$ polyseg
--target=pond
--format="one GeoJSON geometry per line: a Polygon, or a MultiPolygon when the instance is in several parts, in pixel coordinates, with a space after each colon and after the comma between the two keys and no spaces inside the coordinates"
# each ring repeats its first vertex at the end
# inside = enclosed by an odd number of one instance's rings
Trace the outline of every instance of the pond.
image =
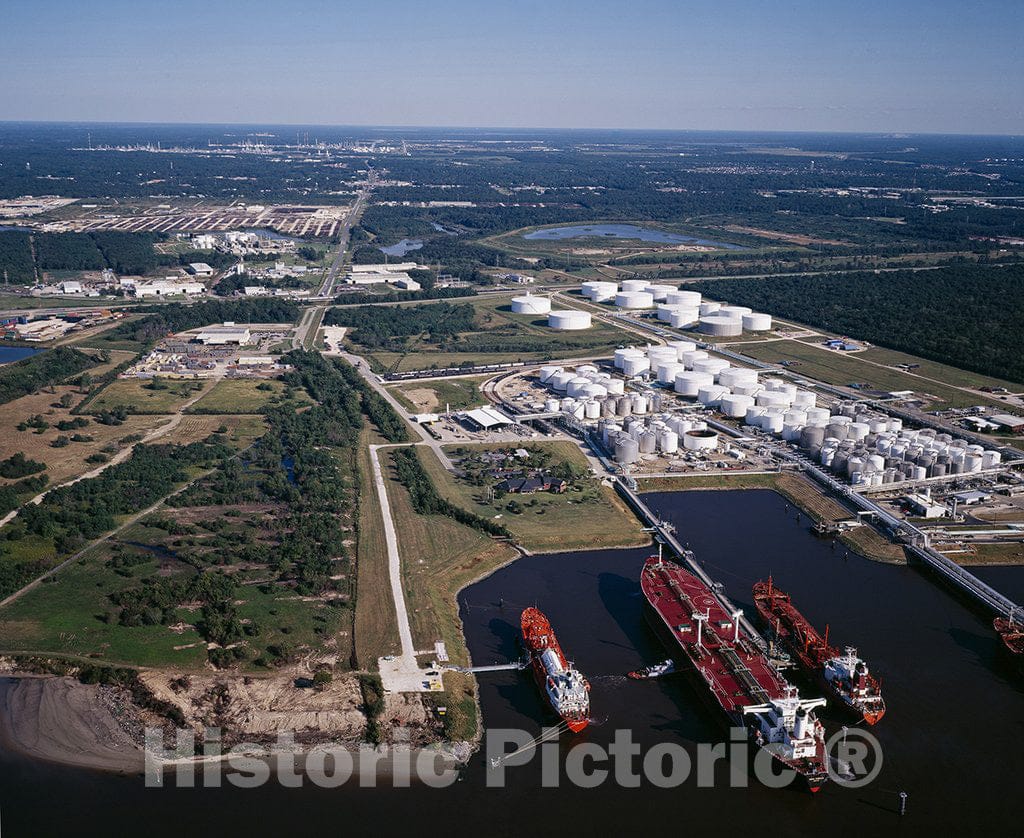
{"type": "Polygon", "coordinates": [[[662,244],[687,244],[731,250],[744,250],[740,246],[728,243],[668,232],[649,227],[627,224],[594,224],[590,225],[572,225],[542,229],[523,234],[523,238],[529,240],[566,240],[570,239],[599,237],[619,239],[630,239],[662,244]]]}

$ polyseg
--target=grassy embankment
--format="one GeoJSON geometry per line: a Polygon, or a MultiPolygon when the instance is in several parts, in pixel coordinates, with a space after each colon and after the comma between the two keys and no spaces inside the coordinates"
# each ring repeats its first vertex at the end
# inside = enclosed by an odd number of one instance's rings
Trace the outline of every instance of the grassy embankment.
{"type": "Polygon", "coordinates": [[[415,413],[444,411],[447,404],[452,411],[465,409],[485,404],[486,400],[479,389],[481,383],[488,380],[488,376],[475,376],[470,378],[460,378],[442,381],[434,381],[412,382],[391,387],[390,391],[403,406],[415,413]]]}
{"type": "MultiPolygon", "coordinates": [[[[640,479],[638,483],[642,492],[702,490],[730,490],[760,488],[772,489],[780,494],[817,522],[834,522],[851,518],[853,513],[835,498],[827,494],[804,476],[791,473],[753,475],[709,475],[690,478],[683,477],[640,479]]],[[[865,524],[843,533],[838,539],[850,548],[870,559],[890,563],[905,563],[906,557],[902,548],[890,541],[871,526],[865,524]]]]}

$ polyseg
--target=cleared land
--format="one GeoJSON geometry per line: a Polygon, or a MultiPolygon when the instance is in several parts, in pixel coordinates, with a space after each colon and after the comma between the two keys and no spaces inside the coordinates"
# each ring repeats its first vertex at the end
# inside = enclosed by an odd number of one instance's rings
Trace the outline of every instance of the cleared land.
{"type": "MultiPolygon", "coordinates": [[[[252,379],[219,380],[187,411],[192,413],[233,414],[256,414],[279,398],[285,390],[284,384],[276,380],[252,379]]],[[[303,394],[294,390],[293,394],[299,401],[308,402],[308,398],[303,394]]]]}
{"type": "Polygon", "coordinates": [[[427,412],[444,411],[447,404],[453,411],[485,404],[486,400],[480,391],[480,384],[489,379],[487,376],[477,376],[472,378],[418,382],[394,386],[391,391],[399,401],[412,412],[427,412]]]}
{"type": "Polygon", "coordinates": [[[157,378],[149,381],[134,379],[119,379],[112,382],[93,398],[89,402],[85,409],[92,414],[123,408],[130,413],[139,414],[175,414],[191,399],[201,392],[211,389],[211,382],[203,380],[182,380],[157,378]]]}

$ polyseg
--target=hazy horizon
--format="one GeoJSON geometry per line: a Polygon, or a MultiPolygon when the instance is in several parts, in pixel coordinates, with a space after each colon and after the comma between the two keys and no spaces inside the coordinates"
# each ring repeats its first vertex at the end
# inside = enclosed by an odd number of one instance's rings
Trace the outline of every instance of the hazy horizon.
{"type": "Polygon", "coordinates": [[[320,125],[334,127],[385,127],[492,128],[498,130],[623,130],[1024,135],[1024,53],[1015,42],[1024,22],[1024,4],[1011,0],[981,0],[967,8],[952,0],[859,3],[797,0],[783,8],[748,0],[730,2],[638,0],[627,7],[609,0],[480,4],[466,0],[439,0],[427,7],[406,0],[385,0],[372,6],[300,0],[286,8],[261,0],[243,3],[184,1],[171,7],[149,1],[105,0],[85,6],[64,0],[8,7],[1,39],[6,71],[0,110],[6,121],[180,124],[320,125]]]}

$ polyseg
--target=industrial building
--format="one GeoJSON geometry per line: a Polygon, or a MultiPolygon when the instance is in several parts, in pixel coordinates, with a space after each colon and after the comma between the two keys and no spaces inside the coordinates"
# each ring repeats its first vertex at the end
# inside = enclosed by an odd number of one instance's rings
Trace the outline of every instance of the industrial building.
{"type": "Polygon", "coordinates": [[[210,277],[214,275],[214,269],[206,263],[201,262],[199,263],[190,263],[188,267],[189,272],[195,276],[210,277]]]}
{"type": "Polygon", "coordinates": [[[1024,418],[1007,414],[994,414],[987,417],[989,421],[993,423],[1003,430],[1015,434],[1020,434],[1024,433],[1024,418]]]}
{"type": "Polygon", "coordinates": [[[131,289],[135,296],[141,298],[148,297],[181,295],[192,296],[206,293],[206,287],[202,283],[193,281],[161,280],[157,280],[146,283],[134,283],[127,287],[131,289]]]}
{"type": "Polygon", "coordinates": [[[497,409],[490,407],[483,407],[463,412],[459,417],[475,428],[482,430],[491,430],[515,423],[511,418],[497,409]]]}
{"type": "Polygon", "coordinates": [[[905,496],[904,501],[910,512],[915,516],[927,519],[931,519],[940,518],[946,515],[948,509],[944,505],[933,502],[930,496],[916,493],[905,496]]]}
{"type": "Polygon", "coordinates": [[[194,334],[193,339],[198,342],[208,345],[226,345],[230,344],[245,345],[251,343],[251,333],[249,327],[237,326],[232,322],[226,322],[219,326],[210,326],[194,334]]]}

